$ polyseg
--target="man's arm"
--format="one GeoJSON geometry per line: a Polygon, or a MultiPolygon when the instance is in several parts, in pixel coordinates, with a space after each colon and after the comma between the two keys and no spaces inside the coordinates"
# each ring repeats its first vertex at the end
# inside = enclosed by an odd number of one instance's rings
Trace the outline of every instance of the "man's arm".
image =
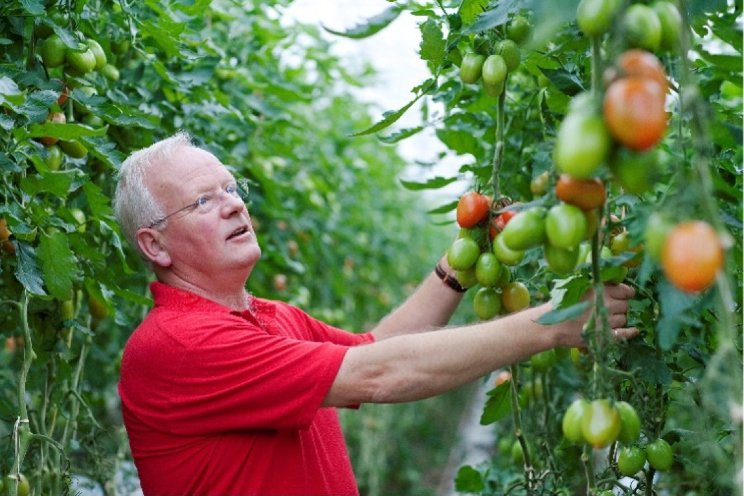
{"type": "MultiPolygon", "coordinates": [[[[400,306],[383,319],[371,332],[378,341],[398,335],[421,332],[438,328],[446,325],[463,297],[463,293],[458,292],[449,287],[432,271],[410,297],[400,306]]],[[[441,266],[447,274],[454,276],[455,271],[450,268],[444,255],[440,261],[441,266]]]]}
{"type": "MultiPolygon", "coordinates": [[[[522,360],[535,353],[551,348],[583,345],[581,335],[588,313],[582,318],[548,326],[537,324],[536,319],[551,308],[548,303],[524,311],[481,323],[413,334],[398,335],[369,344],[350,348],[347,352],[331,388],[324,399],[324,406],[343,406],[368,402],[387,403],[411,401],[434,396],[469,382],[496,369],[522,360]]],[[[629,298],[633,297],[634,291],[626,285],[606,286],[605,301],[610,316],[609,321],[616,337],[624,339],[637,335],[637,329],[624,329],[629,298]]]]}

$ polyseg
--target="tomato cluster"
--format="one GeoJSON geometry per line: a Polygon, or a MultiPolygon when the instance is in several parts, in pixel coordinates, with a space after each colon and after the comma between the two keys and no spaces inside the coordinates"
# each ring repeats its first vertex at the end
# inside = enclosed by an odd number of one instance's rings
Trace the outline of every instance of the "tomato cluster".
{"type": "Polygon", "coordinates": [[[519,45],[525,42],[529,36],[531,27],[528,20],[522,16],[516,16],[508,23],[506,31],[507,37],[502,39],[475,38],[473,49],[464,55],[460,64],[460,78],[463,83],[470,84],[476,83],[480,80],[486,93],[491,96],[497,97],[504,91],[507,75],[519,67],[521,59],[521,51],[519,45]]]}
{"type": "Polygon", "coordinates": [[[473,302],[475,314],[484,321],[503,313],[510,313],[526,308],[530,302],[530,292],[522,282],[512,280],[512,274],[508,267],[518,264],[522,260],[523,252],[511,249],[506,246],[500,233],[514,216],[514,211],[506,210],[494,213],[490,198],[478,192],[471,191],[462,195],[458,202],[456,217],[460,232],[457,238],[448,249],[447,256],[448,263],[456,272],[456,277],[463,287],[481,286],[475,294],[473,302]]]}
{"type": "MultiPolygon", "coordinates": [[[[66,28],[69,23],[67,16],[56,11],[50,15],[49,22],[36,24],[34,33],[37,38],[38,55],[49,78],[48,87],[59,94],[48,115],[47,121],[56,124],[78,122],[96,128],[106,125],[104,120],[92,112],[88,102],[99,94],[99,89],[118,80],[120,75],[116,66],[109,61],[110,57],[99,42],[79,32],[70,33],[66,28]]],[[[51,135],[38,138],[45,148],[43,156],[47,168],[52,171],[60,170],[66,156],[75,159],[86,158],[88,151],[86,145],[77,139],[61,140],[51,135]]],[[[112,42],[108,45],[111,51],[120,52],[129,48],[118,43],[112,42]]]]}

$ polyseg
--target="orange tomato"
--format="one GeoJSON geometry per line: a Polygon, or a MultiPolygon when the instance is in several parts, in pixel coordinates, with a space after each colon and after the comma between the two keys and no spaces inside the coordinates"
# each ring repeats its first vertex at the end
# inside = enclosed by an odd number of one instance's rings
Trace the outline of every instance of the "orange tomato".
{"type": "Polygon", "coordinates": [[[566,174],[561,174],[556,184],[556,196],[564,202],[577,206],[584,210],[591,210],[599,207],[603,205],[606,197],[606,192],[605,187],[601,180],[597,178],[582,179],[576,178],[566,174]]]}
{"type": "Polygon", "coordinates": [[[679,224],[672,228],[665,241],[662,254],[662,266],[667,279],[679,289],[686,292],[697,292],[705,289],[713,283],[717,273],[723,265],[723,249],[720,238],[715,230],[707,223],[703,221],[687,221],[679,224]]]}
{"type": "Polygon", "coordinates": [[[667,126],[667,117],[664,106],[665,102],[665,95],[664,90],[658,83],[651,79],[640,77],[627,77],[614,81],[606,92],[603,105],[604,118],[613,137],[629,148],[635,150],[646,150],[657,144],[662,138],[667,126]]]}

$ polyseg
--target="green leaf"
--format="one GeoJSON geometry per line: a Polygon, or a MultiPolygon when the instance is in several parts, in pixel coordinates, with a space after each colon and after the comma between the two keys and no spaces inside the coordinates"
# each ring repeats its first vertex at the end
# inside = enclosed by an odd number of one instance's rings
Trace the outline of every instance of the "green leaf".
{"type": "Polygon", "coordinates": [[[50,172],[44,175],[37,175],[24,177],[21,181],[21,187],[23,191],[31,196],[33,196],[41,192],[48,192],[60,198],[65,198],[70,190],[70,188],[77,174],[77,170],[63,171],[50,172]]]}
{"type": "Polygon", "coordinates": [[[18,261],[15,273],[16,278],[24,287],[29,293],[41,296],[46,295],[43,285],[43,281],[42,276],[37,264],[36,255],[34,248],[25,243],[16,243],[16,254],[18,261]]]}
{"type": "Polygon", "coordinates": [[[412,128],[404,129],[390,134],[385,136],[378,135],[378,139],[382,142],[388,144],[393,144],[416,134],[420,132],[424,129],[424,126],[418,126],[412,128]]]}
{"type": "Polygon", "coordinates": [[[41,124],[33,124],[29,126],[28,130],[20,129],[15,132],[17,139],[21,140],[27,137],[35,138],[48,136],[57,138],[68,141],[87,136],[101,137],[106,135],[107,128],[92,128],[82,124],[46,122],[41,124]]]}
{"type": "Polygon", "coordinates": [[[443,34],[437,22],[432,19],[430,19],[421,24],[420,28],[422,35],[422,40],[420,44],[420,55],[421,59],[427,61],[430,70],[434,73],[444,60],[445,56],[446,43],[444,39],[443,34]]]}
{"type": "Polygon", "coordinates": [[[672,380],[672,375],[670,370],[664,361],[656,356],[656,352],[654,348],[645,344],[639,345],[632,343],[632,348],[627,351],[623,357],[623,368],[633,373],[636,378],[647,383],[665,385],[670,384],[672,380]]]}
{"type": "Polygon", "coordinates": [[[487,393],[489,397],[484,407],[480,420],[480,425],[488,425],[496,422],[507,416],[511,411],[511,397],[510,395],[511,381],[505,381],[487,393]]]}
{"type": "Polygon", "coordinates": [[[92,213],[96,217],[102,217],[111,215],[112,211],[109,201],[109,198],[103,194],[101,188],[90,182],[83,184],[83,190],[84,192],[92,213]]]}
{"type": "Polygon", "coordinates": [[[12,79],[6,76],[0,77],[0,105],[4,104],[19,105],[24,101],[24,97],[23,93],[12,79]]]}
{"type": "Polygon", "coordinates": [[[393,5],[382,12],[372,17],[362,24],[357,25],[345,31],[339,31],[333,30],[322,24],[323,29],[332,34],[339,36],[356,39],[362,39],[373,35],[385,28],[397,18],[402,10],[400,6],[393,5]]]}
{"type": "Polygon", "coordinates": [[[485,488],[485,484],[482,476],[480,472],[474,468],[468,465],[460,467],[458,471],[454,482],[456,491],[464,493],[481,493],[485,488]]]}
{"type": "MultiPolygon", "coordinates": [[[[464,31],[466,33],[478,33],[502,25],[506,23],[511,12],[515,12],[522,8],[523,0],[505,0],[498,3],[497,7],[487,11],[480,15],[477,19],[469,28],[464,31]]],[[[468,24],[465,20],[463,17],[463,23],[468,24]]]]}
{"type": "Polygon", "coordinates": [[[28,118],[29,121],[34,122],[39,122],[44,120],[49,113],[49,109],[57,100],[58,96],[54,91],[48,90],[43,90],[30,93],[23,104],[14,108],[16,112],[28,118]]]}
{"type": "Polygon", "coordinates": [[[449,178],[441,177],[435,177],[423,183],[419,183],[410,181],[400,180],[401,184],[407,189],[415,191],[429,189],[438,189],[446,186],[452,183],[457,181],[458,179],[454,177],[449,178]]]}
{"type": "Polygon", "coordinates": [[[459,13],[463,23],[465,26],[472,24],[477,18],[481,14],[485,11],[489,3],[489,0],[463,0],[460,6],[459,13]]]}
{"type": "Polygon", "coordinates": [[[389,111],[383,114],[384,118],[372,126],[362,131],[351,134],[352,137],[372,134],[388,127],[397,121],[415,102],[419,100],[424,93],[423,93],[418,96],[396,111],[389,111]]]}
{"type": "Polygon", "coordinates": [[[670,349],[676,342],[680,331],[684,325],[694,326],[699,325],[698,318],[693,315],[689,315],[689,310],[693,308],[698,300],[697,296],[692,296],[686,293],[680,291],[664,280],[664,282],[659,283],[660,302],[660,317],[657,328],[659,343],[660,348],[665,351],[670,349]]]}
{"type": "Polygon", "coordinates": [[[34,16],[39,16],[45,14],[45,8],[43,0],[21,0],[20,4],[22,4],[25,11],[34,16]]]}
{"type": "Polygon", "coordinates": [[[551,325],[556,324],[576,318],[583,314],[590,306],[590,302],[585,301],[564,308],[551,310],[545,313],[538,318],[536,322],[543,325],[551,325]]]}
{"type": "Polygon", "coordinates": [[[572,73],[562,69],[539,68],[543,73],[556,87],[560,92],[569,96],[575,95],[586,90],[580,77],[572,73]]]}
{"type": "Polygon", "coordinates": [[[441,214],[450,212],[454,210],[457,206],[459,200],[455,200],[455,201],[448,203],[427,211],[428,214],[441,214]]]}
{"type": "Polygon", "coordinates": [[[75,257],[70,249],[67,237],[63,232],[57,232],[51,235],[42,235],[37,252],[37,256],[41,263],[45,283],[47,288],[52,295],[60,300],[64,300],[71,297],[73,287],[72,282],[77,273],[75,257]]]}

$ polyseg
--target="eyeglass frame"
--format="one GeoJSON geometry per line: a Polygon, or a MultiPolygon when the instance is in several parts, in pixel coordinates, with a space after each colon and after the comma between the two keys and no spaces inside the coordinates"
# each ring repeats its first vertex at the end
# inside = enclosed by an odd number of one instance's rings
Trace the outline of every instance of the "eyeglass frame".
{"type": "MultiPolygon", "coordinates": [[[[144,227],[151,229],[165,222],[170,218],[187,210],[193,211],[197,209],[205,194],[202,194],[193,202],[152,222],[144,227]]],[[[246,205],[249,203],[248,196],[250,188],[247,180],[243,178],[235,178],[235,193],[234,197],[239,198],[246,205]]],[[[224,189],[221,193],[226,193],[224,189]]],[[[229,195],[232,193],[227,193],[229,195]]]]}

